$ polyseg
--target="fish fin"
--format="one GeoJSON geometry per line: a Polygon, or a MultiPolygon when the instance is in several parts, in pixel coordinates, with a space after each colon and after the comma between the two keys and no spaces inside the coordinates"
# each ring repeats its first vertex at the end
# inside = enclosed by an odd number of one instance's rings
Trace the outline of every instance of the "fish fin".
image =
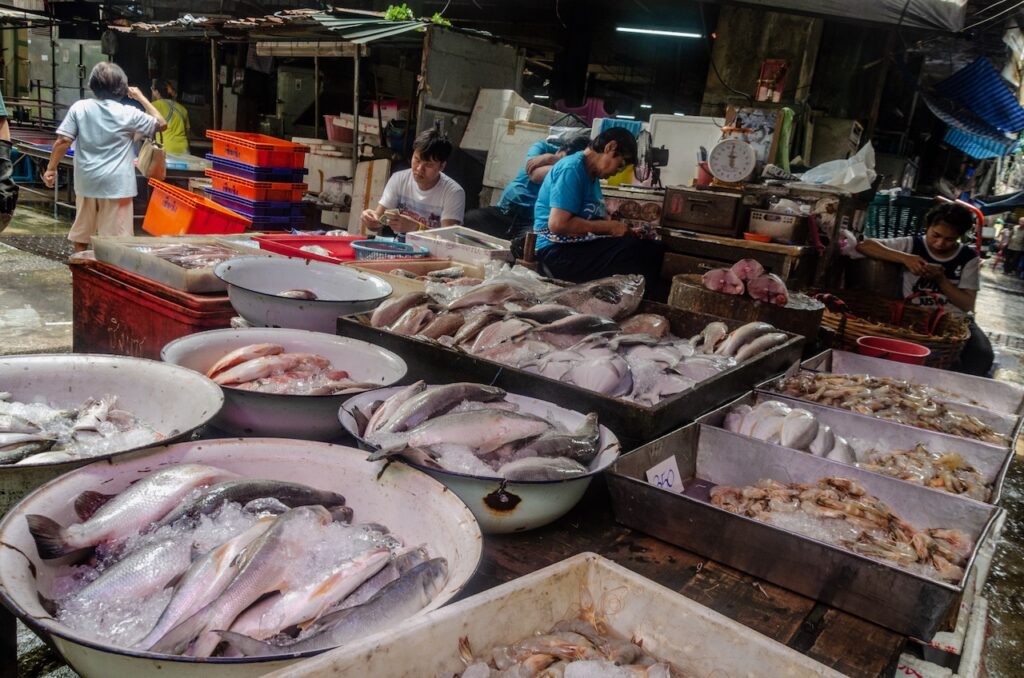
{"type": "Polygon", "coordinates": [[[45,611],[52,617],[56,617],[58,613],[58,604],[53,600],[38,594],[38,600],[45,611]]]}
{"type": "Polygon", "coordinates": [[[367,457],[367,461],[376,461],[384,459],[389,459],[399,454],[404,451],[406,445],[381,448],[373,452],[367,457]]]}
{"type": "Polygon", "coordinates": [[[218,634],[229,647],[240,652],[245,656],[256,656],[277,654],[273,651],[275,647],[270,643],[255,639],[240,633],[223,630],[214,630],[213,633],[218,634]]]}
{"type": "Polygon", "coordinates": [[[41,558],[48,560],[62,557],[79,549],[69,546],[66,542],[67,534],[65,528],[55,521],[45,516],[34,514],[27,514],[26,519],[30,532],[36,542],[37,550],[41,558]]]}
{"type": "Polygon", "coordinates": [[[337,522],[346,524],[350,524],[354,515],[353,509],[346,506],[340,506],[329,509],[332,518],[332,522],[337,522]]]}
{"type": "Polygon", "coordinates": [[[78,495],[74,502],[74,510],[81,521],[87,521],[104,505],[116,495],[108,494],[87,490],[78,495]]]}
{"type": "Polygon", "coordinates": [[[150,647],[149,651],[154,652],[179,655],[184,653],[189,646],[203,631],[213,611],[212,605],[208,605],[172,628],[150,647]]]}

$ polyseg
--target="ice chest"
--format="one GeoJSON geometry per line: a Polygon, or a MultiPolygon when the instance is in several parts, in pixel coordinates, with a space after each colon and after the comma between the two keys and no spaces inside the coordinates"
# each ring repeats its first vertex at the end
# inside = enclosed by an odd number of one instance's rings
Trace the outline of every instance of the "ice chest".
{"type": "Polygon", "coordinates": [[[744,209],[741,204],[742,196],[737,192],[715,191],[681,187],[670,187],[666,189],[660,225],[664,227],[712,234],[720,236],[738,238],[744,225],[740,217],[744,209]]]}
{"type": "Polygon", "coordinates": [[[101,262],[75,259],[70,265],[73,283],[73,351],[77,353],[96,353],[122,355],[160,360],[161,348],[171,340],[196,332],[230,327],[231,318],[236,315],[226,295],[199,295],[183,292],[101,262]]]}
{"type": "Polygon", "coordinates": [[[405,235],[407,244],[427,249],[434,258],[449,258],[459,261],[483,265],[492,260],[513,261],[509,241],[494,237],[460,226],[452,226],[412,232],[405,235]]]}

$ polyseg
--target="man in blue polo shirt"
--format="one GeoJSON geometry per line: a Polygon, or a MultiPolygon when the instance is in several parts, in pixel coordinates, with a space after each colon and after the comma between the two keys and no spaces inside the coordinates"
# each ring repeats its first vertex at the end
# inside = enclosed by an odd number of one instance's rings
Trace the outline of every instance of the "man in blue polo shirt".
{"type": "Polygon", "coordinates": [[[613,127],[599,134],[584,151],[562,159],[551,169],[539,191],[534,213],[534,230],[537,235],[536,249],[537,259],[552,277],[573,282],[584,282],[615,274],[639,274],[645,277],[648,289],[654,288],[658,283],[664,251],[662,242],[634,237],[626,223],[607,219],[599,180],[616,174],[637,158],[637,145],[632,133],[621,127],[613,127]]]}
{"type": "Polygon", "coordinates": [[[0,96],[0,231],[4,230],[8,225],[12,217],[18,198],[19,189],[12,179],[13,169],[11,158],[12,145],[7,110],[1,93],[0,96]]]}

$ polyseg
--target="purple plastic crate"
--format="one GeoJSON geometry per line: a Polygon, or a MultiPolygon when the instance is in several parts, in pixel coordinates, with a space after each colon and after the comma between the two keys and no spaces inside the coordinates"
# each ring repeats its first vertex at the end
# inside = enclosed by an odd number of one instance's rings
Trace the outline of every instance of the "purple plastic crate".
{"type": "Polygon", "coordinates": [[[297,217],[252,217],[252,230],[288,230],[301,227],[305,225],[305,218],[302,214],[297,217]]]}
{"type": "Polygon", "coordinates": [[[304,168],[279,168],[256,166],[250,165],[227,159],[208,153],[205,158],[212,163],[214,170],[258,182],[295,183],[303,183],[308,170],[304,168]]]}
{"type": "Polygon", "coordinates": [[[303,206],[301,202],[253,201],[210,188],[206,188],[207,194],[218,204],[253,219],[268,217],[277,217],[296,218],[303,216],[303,206]]]}

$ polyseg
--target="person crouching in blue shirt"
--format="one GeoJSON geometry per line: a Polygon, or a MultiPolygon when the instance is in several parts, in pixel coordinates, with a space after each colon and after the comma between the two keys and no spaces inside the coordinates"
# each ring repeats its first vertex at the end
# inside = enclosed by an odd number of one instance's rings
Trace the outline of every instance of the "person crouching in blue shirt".
{"type": "Polygon", "coordinates": [[[557,162],[545,178],[538,194],[534,212],[534,230],[537,235],[536,256],[547,273],[555,278],[575,282],[584,282],[615,274],[639,274],[645,276],[648,291],[657,285],[665,248],[660,241],[640,239],[632,236],[626,223],[607,219],[599,180],[614,175],[636,160],[637,146],[634,136],[624,128],[613,127],[599,134],[583,152],[568,156],[557,162]]]}

